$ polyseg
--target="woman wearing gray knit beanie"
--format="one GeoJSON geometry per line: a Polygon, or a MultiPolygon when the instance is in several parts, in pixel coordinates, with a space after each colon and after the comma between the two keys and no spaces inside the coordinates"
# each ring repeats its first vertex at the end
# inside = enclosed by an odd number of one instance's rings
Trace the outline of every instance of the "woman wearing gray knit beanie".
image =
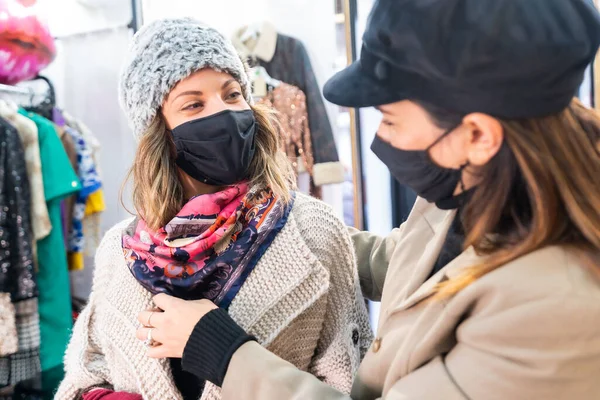
{"type": "Polygon", "coordinates": [[[156,21],[140,30],[133,39],[130,55],[123,70],[120,88],[120,102],[139,144],[131,172],[136,217],[122,222],[108,232],[97,251],[94,284],[89,304],[77,321],[66,357],[66,376],[55,399],[141,398],[150,400],[179,399],[220,399],[220,389],[213,383],[200,381],[185,370],[203,368],[195,349],[213,346],[211,338],[201,339],[177,358],[164,358],[170,352],[160,342],[168,337],[153,324],[164,323],[160,305],[177,303],[184,317],[187,303],[208,298],[231,316],[255,340],[296,367],[309,372],[342,391],[349,393],[356,370],[372,339],[367,312],[361,295],[352,245],[345,226],[325,204],[293,191],[294,176],[287,157],[280,151],[277,127],[270,110],[252,105],[247,69],[229,41],[216,31],[188,18],[156,21]]]}

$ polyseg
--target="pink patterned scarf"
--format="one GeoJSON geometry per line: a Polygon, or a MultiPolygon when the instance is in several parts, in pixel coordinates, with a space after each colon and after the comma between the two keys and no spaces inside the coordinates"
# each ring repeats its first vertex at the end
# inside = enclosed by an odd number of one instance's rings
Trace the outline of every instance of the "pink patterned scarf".
{"type": "Polygon", "coordinates": [[[292,204],[285,204],[268,188],[249,191],[248,184],[243,183],[229,187],[218,193],[198,196],[191,199],[166,226],[155,232],[151,231],[142,219],[136,218],[123,234],[122,245],[127,263],[134,277],[153,294],[164,293],[183,299],[209,299],[223,308],[227,308],[254,267],[287,221],[292,204]]]}

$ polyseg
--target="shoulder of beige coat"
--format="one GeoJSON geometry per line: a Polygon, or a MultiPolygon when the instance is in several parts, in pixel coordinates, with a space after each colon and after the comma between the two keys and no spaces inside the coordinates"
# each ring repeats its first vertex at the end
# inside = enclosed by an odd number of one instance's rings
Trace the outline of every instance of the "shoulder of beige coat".
{"type": "MultiPolygon", "coordinates": [[[[533,302],[582,303],[589,303],[587,310],[600,315],[600,274],[589,265],[577,254],[561,246],[547,246],[510,262],[483,276],[455,296],[455,301],[464,298],[478,299],[478,303],[487,302],[503,302],[507,308],[533,302]]],[[[599,264],[594,268],[600,268],[599,264]]]]}
{"type": "MultiPolygon", "coordinates": [[[[514,302],[545,299],[546,300],[563,298],[567,301],[577,302],[582,298],[594,299],[600,309],[600,280],[597,273],[578,255],[563,246],[547,246],[538,250],[516,259],[478,279],[458,294],[455,300],[464,299],[489,299],[493,296],[507,297],[507,305],[514,302]]],[[[418,199],[406,224],[405,233],[415,229],[424,229],[426,223],[430,229],[430,237],[423,234],[419,236],[423,241],[438,237],[437,242],[444,241],[441,234],[447,230],[456,212],[442,210],[422,199],[418,199]]],[[[438,282],[444,276],[451,279],[465,272],[466,268],[485,263],[485,257],[477,255],[472,247],[436,275],[438,282]]],[[[435,282],[429,285],[434,278],[422,285],[434,287],[435,282]]],[[[422,287],[418,289],[425,292],[422,287]]],[[[600,268],[599,264],[594,268],[600,268]]]]}
{"type": "MultiPolygon", "coordinates": [[[[577,254],[563,246],[556,245],[544,247],[514,260],[481,277],[465,290],[476,290],[480,287],[490,289],[494,287],[515,295],[521,294],[525,296],[590,296],[596,298],[600,295],[600,274],[593,270],[594,266],[591,266],[577,254]]],[[[413,213],[418,213],[417,223],[427,222],[434,234],[448,228],[449,222],[455,215],[454,211],[441,210],[424,200],[419,198],[415,204],[413,213]]],[[[463,252],[464,262],[446,269],[445,275],[452,278],[463,272],[465,267],[485,262],[485,258],[476,254],[472,247],[463,252]]],[[[600,270],[600,264],[594,267],[600,270]]]]}

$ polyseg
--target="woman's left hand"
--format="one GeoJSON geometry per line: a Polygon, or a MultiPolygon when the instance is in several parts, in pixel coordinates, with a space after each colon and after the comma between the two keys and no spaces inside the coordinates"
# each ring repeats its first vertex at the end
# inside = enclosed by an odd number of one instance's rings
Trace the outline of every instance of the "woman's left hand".
{"type": "Polygon", "coordinates": [[[151,337],[154,343],[149,349],[147,355],[152,358],[182,358],[185,347],[194,328],[201,318],[217,307],[214,303],[208,300],[189,301],[183,300],[163,294],[159,294],[153,298],[155,305],[161,310],[149,310],[139,313],[138,320],[144,326],[139,328],[136,335],[138,339],[144,341],[148,339],[148,331],[151,330],[151,337]]]}

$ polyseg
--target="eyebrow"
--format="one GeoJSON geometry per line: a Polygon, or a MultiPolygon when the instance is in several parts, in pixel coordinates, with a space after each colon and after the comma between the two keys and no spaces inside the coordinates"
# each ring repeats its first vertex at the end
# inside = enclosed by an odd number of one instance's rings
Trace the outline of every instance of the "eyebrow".
{"type": "Polygon", "coordinates": [[[376,106],[375,109],[379,111],[383,114],[385,114],[390,115],[391,113],[387,110],[386,110],[379,106],[376,106]]]}
{"type": "Polygon", "coordinates": [[[235,81],[237,80],[233,78],[228,80],[222,85],[222,90],[226,88],[233,83],[237,82],[235,81]]]}
{"type": "Polygon", "coordinates": [[[194,90],[190,91],[187,91],[179,93],[172,101],[173,101],[182,96],[191,95],[202,95],[203,93],[202,91],[194,90]]]}

